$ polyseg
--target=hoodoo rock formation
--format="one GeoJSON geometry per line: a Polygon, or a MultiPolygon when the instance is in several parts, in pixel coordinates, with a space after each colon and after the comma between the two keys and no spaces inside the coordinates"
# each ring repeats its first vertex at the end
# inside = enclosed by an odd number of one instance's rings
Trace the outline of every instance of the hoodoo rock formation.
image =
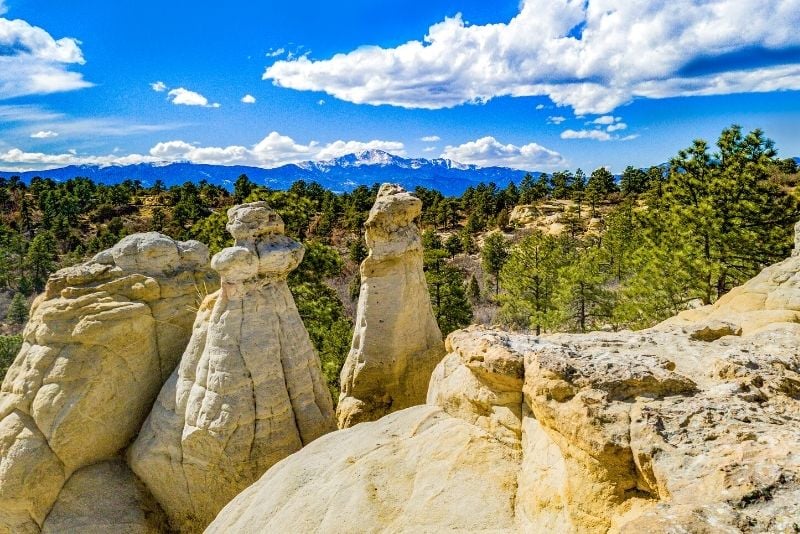
{"type": "Polygon", "coordinates": [[[366,223],[366,240],[370,253],[361,266],[361,286],[352,347],[341,373],[341,393],[337,409],[338,427],[345,428],[364,421],[373,421],[392,412],[424,403],[431,373],[444,354],[442,336],[433,313],[423,269],[421,234],[414,221],[421,213],[422,201],[395,185],[383,184],[366,223]]]}
{"type": "Polygon", "coordinates": [[[800,517],[800,307],[800,255],[769,268],[711,308],[643,331],[535,337],[476,327],[452,333],[447,340],[447,355],[433,372],[426,405],[409,408],[377,421],[332,433],[274,466],[256,483],[227,505],[208,529],[209,533],[304,532],[550,532],[554,533],[797,532],[800,517]]]}
{"type": "Polygon", "coordinates": [[[88,518],[113,507],[131,531],[148,532],[154,515],[147,516],[138,508],[123,512],[125,495],[145,501],[149,498],[135,483],[135,478],[118,458],[137,433],[161,387],[175,367],[189,339],[199,297],[205,288],[216,289],[216,279],[208,268],[208,249],[198,241],[178,242],[157,233],[131,235],[85,264],[63,269],[50,277],[44,293],[34,301],[22,348],[6,376],[0,391],[0,532],[38,532],[41,527],[50,532],[68,532],[67,524],[82,532],[93,531],[87,526],[102,524],[88,518]],[[105,495],[101,500],[76,495],[91,486],[94,495],[105,495]]]}
{"type": "Polygon", "coordinates": [[[194,332],[179,365],[162,390],[152,412],[129,452],[129,463],[167,513],[173,528],[182,532],[201,532],[221,508],[274,464],[336,427],[331,399],[316,355],[286,282],[287,275],[299,265],[305,251],[301,244],[285,236],[282,219],[262,201],[234,207],[228,211],[228,229],[236,241],[235,246],[225,249],[213,257],[211,265],[221,276],[221,290],[205,299],[194,325],[194,332]]]}

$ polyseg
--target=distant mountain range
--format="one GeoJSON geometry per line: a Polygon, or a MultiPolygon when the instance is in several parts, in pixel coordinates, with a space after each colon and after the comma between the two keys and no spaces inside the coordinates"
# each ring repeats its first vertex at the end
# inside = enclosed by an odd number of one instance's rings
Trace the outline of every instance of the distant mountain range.
{"type": "MultiPolygon", "coordinates": [[[[255,183],[277,189],[287,189],[296,180],[316,181],[329,190],[340,192],[350,191],[360,185],[370,186],[375,183],[391,182],[400,184],[409,189],[421,186],[437,190],[446,195],[460,195],[470,186],[492,182],[503,188],[510,182],[518,184],[527,172],[503,167],[483,167],[463,164],[447,159],[404,158],[379,150],[368,150],[325,161],[290,164],[270,169],[248,166],[205,165],[186,162],[145,163],[130,165],[76,165],[48,170],[20,172],[0,170],[0,177],[18,176],[26,182],[36,176],[62,181],[79,176],[104,184],[118,184],[128,179],[141,181],[145,186],[150,186],[157,180],[161,180],[168,186],[204,180],[229,189],[240,175],[245,174],[255,183]]],[[[529,171],[535,178],[542,172],[529,171]]],[[[795,159],[800,165],[800,156],[795,159]]]]}
{"type": "MultiPolygon", "coordinates": [[[[419,186],[435,189],[446,195],[460,195],[468,186],[492,182],[503,188],[512,181],[518,184],[527,172],[501,167],[481,167],[463,164],[446,159],[403,158],[380,150],[367,150],[326,161],[291,164],[269,169],[247,166],[231,166],[196,164],[187,162],[161,163],[148,163],[129,165],[79,165],[47,170],[22,172],[0,171],[0,177],[18,176],[26,182],[36,176],[61,181],[80,176],[105,184],[116,184],[128,179],[138,180],[148,187],[160,179],[168,186],[203,180],[231,189],[234,181],[244,173],[255,183],[277,189],[286,189],[296,180],[316,181],[326,188],[338,192],[350,191],[360,185],[370,186],[375,183],[389,182],[398,183],[409,189],[419,186]]],[[[541,172],[531,172],[535,177],[541,172]]]]}

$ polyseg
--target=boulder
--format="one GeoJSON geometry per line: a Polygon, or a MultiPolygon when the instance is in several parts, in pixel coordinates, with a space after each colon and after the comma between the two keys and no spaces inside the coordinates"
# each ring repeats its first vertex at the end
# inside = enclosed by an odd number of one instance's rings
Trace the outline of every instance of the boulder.
{"type": "Polygon", "coordinates": [[[322,376],[320,362],[300,318],[285,278],[303,260],[304,246],[285,236],[282,219],[262,201],[230,208],[228,227],[236,242],[213,257],[211,265],[220,274],[221,290],[205,299],[195,320],[193,333],[179,365],[164,386],[151,413],[128,454],[129,463],[167,513],[173,528],[182,532],[201,532],[228,501],[256,480],[274,464],[336,427],[330,394],[322,376]]]}
{"type": "Polygon", "coordinates": [[[60,534],[71,532],[86,534],[105,534],[111,532],[130,534],[158,534],[165,532],[166,518],[158,505],[143,485],[133,474],[122,460],[117,459],[82,468],[74,473],[64,487],[42,527],[42,534],[60,534]]]}
{"type": "Polygon", "coordinates": [[[38,532],[64,484],[79,469],[117,457],[136,435],[161,387],[174,368],[190,336],[195,311],[206,289],[216,290],[216,278],[208,268],[208,249],[198,241],[179,242],[157,233],[133,234],[86,263],[58,271],[50,277],[45,290],[33,303],[21,351],[5,377],[0,394],[0,531],[38,532]]]}
{"type": "Polygon", "coordinates": [[[434,368],[445,354],[442,336],[433,313],[423,268],[421,235],[414,221],[421,213],[422,201],[395,185],[383,184],[366,223],[366,240],[370,253],[361,266],[361,285],[352,347],[341,372],[341,393],[337,409],[338,427],[345,428],[364,421],[372,421],[392,412],[424,403],[431,374],[434,368]]]}

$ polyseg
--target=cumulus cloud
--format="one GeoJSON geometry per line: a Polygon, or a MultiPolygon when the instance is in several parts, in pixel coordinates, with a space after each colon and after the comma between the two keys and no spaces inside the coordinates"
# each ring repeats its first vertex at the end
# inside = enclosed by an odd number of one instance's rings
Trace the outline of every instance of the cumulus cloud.
{"type": "Polygon", "coordinates": [[[151,87],[154,91],[159,92],[163,92],[168,89],[168,88],[164,82],[160,81],[156,81],[156,82],[150,84],[151,87]]]}
{"type": "MultiPolygon", "coordinates": [[[[10,20],[6,18],[0,18],[0,100],[28,95],[45,94],[75,90],[93,86],[81,74],[68,69],[73,65],[84,65],[85,61],[77,39],[67,37],[55,39],[44,29],[34,26],[23,20],[10,20]]],[[[0,0],[0,16],[8,10],[0,0]]]]}
{"type": "Polygon", "coordinates": [[[629,141],[637,138],[639,134],[630,135],[622,137],[612,133],[627,129],[627,124],[620,122],[616,122],[613,124],[609,125],[604,129],[598,127],[594,129],[575,130],[569,129],[562,132],[560,136],[563,139],[574,139],[593,140],[602,142],[615,141],[629,141]]]}
{"type": "Polygon", "coordinates": [[[247,104],[255,104],[256,102],[256,98],[250,94],[246,94],[243,98],[242,96],[241,102],[247,104]]]}
{"type": "Polygon", "coordinates": [[[590,139],[604,142],[606,141],[610,141],[614,138],[610,134],[602,130],[575,130],[569,129],[562,132],[560,136],[563,139],[590,139]]]}
{"type": "Polygon", "coordinates": [[[590,122],[591,124],[600,125],[612,125],[622,120],[620,117],[615,117],[611,115],[606,115],[597,118],[590,122]]]}
{"type": "Polygon", "coordinates": [[[527,170],[536,168],[565,166],[566,162],[563,156],[536,143],[519,146],[508,144],[504,145],[491,136],[487,136],[477,140],[468,142],[457,146],[446,146],[441,156],[461,163],[472,164],[485,167],[490,166],[499,166],[527,170]]]}
{"type": "Polygon", "coordinates": [[[550,116],[547,121],[549,125],[550,124],[560,125],[561,124],[567,120],[566,117],[560,116],[550,116]]]}
{"type": "Polygon", "coordinates": [[[43,130],[34,133],[30,135],[31,138],[38,139],[47,139],[56,137],[59,135],[57,132],[50,130],[43,130]]]}
{"type": "Polygon", "coordinates": [[[440,136],[435,135],[431,135],[429,136],[425,136],[420,139],[421,141],[426,142],[437,142],[441,140],[440,136]]]}
{"type": "Polygon", "coordinates": [[[207,98],[200,93],[180,87],[167,92],[169,100],[176,105],[197,106],[217,108],[221,107],[219,103],[210,104],[207,98]]]}
{"type": "Polygon", "coordinates": [[[367,46],[320,61],[303,57],[278,61],[265,70],[263,77],[278,86],[305,91],[321,91],[353,103],[434,109],[467,103],[481,103],[498,96],[548,96],[556,105],[571,106],[577,114],[605,114],[636,97],[656,98],[800,89],[800,55],[793,60],[779,53],[800,47],[800,0],[764,0],[756,3],[737,0],[675,0],[668,2],[597,0],[522,0],[519,14],[506,24],[468,25],[459,14],[431,26],[424,38],[389,48],[367,46]],[[747,62],[738,61],[749,54],[747,62]]]}
{"type": "Polygon", "coordinates": [[[226,165],[248,165],[271,168],[290,163],[296,163],[312,160],[327,160],[351,153],[374,149],[389,151],[398,155],[405,155],[403,142],[375,140],[365,142],[339,140],[325,144],[312,141],[307,144],[298,143],[292,138],[273,131],[259,142],[251,146],[234,145],[221,147],[204,146],[180,140],[160,142],[153,146],[147,154],[112,155],[80,155],[76,153],[49,154],[23,151],[17,148],[12,148],[4,153],[0,151],[0,165],[6,170],[44,169],[49,167],[84,164],[104,165],[184,161],[190,161],[194,163],[226,165]]]}

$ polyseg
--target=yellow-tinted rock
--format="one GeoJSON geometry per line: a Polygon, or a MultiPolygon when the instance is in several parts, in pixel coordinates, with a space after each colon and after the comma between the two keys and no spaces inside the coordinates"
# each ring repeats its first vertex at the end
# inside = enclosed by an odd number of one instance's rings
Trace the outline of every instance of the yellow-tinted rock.
{"type": "Polygon", "coordinates": [[[299,315],[285,278],[302,260],[304,248],[284,235],[281,218],[263,203],[251,203],[230,209],[228,228],[236,239],[236,246],[224,249],[212,258],[211,266],[220,273],[221,290],[207,298],[197,315],[192,336],[179,365],[165,385],[128,456],[131,467],[162,505],[174,528],[183,532],[201,532],[225,504],[262,475],[269,467],[335,427],[332,403],[322,375],[320,363],[299,315]]]}
{"type": "Polygon", "coordinates": [[[397,186],[384,184],[381,188],[366,224],[366,239],[370,253],[361,266],[361,285],[352,347],[341,372],[341,393],[337,409],[338,427],[345,428],[360,422],[375,420],[391,412],[424,403],[432,370],[445,354],[442,337],[432,310],[423,268],[421,236],[413,220],[421,214],[422,201],[397,186]]]}
{"type": "Polygon", "coordinates": [[[178,242],[157,233],[131,235],[86,263],[53,273],[43,294],[34,302],[21,351],[5,377],[0,394],[0,442],[7,452],[0,461],[0,525],[17,524],[22,510],[38,531],[61,487],[77,469],[118,456],[136,435],[164,381],[174,368],[189,337],[197,303],[198,287],[216,288],[216,279],[207,268],[208,248],[197,242],[178,242]]]}

